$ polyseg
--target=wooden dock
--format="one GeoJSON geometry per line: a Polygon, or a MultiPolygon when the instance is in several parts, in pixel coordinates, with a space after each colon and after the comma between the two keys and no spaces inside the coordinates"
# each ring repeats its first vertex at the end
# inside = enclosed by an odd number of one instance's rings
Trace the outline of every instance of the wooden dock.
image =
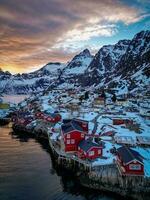
{"type": "Polygon", "coordinates": [[[83,160],[79,158],[75,155],[70,153],[66,153],[60,149],[57,143],[57,142],[51,140],[50,136],[48,133],[48,138],[50,147],[52,151],[57,158],[58,159],[58,163],[63,163],[64,161],[66,162],[75,164],[79,166],[83,166],[84,169],[91,170],[92,166],[92,165],[89,161],[85,160],[83,160]]]}

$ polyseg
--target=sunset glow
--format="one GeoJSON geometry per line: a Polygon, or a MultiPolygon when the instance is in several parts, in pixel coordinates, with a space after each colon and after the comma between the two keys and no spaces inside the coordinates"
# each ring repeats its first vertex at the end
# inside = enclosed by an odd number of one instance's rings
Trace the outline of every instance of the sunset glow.
{"type": "Polygon", "coordinates": [[[96,0],[91,1],[89,0],[38,0],[34,1],[26,0],[12,0],[14,1],[6,0],[0,0],[0,60],[0,67],[5,71],[9,71],[12,73],[20,73],[29,72],[37,69],[49,62],[66,62],[79,52],[85,48],[88,48],[93,53],[105,44],[112,44],[121,39],[130,39],[138,32],[144,29],[149,29],[150,25],[150,12],[149,14],[150,6],[149,1],[133,0],[132,3],[128,0],[104,0],[106,1],[96,0]]]}

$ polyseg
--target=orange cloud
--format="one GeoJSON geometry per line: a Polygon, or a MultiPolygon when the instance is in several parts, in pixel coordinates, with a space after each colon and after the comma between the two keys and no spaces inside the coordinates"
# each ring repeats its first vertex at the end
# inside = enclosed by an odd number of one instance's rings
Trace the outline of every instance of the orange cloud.
{"type": "Polygon", "coordinates": [[[120,22],[127,24],[134,23],[143,18],[144,16],[142,11],[129,6],[117,0],[106,0],[104,1],[96,0],[41,0],[32,1],[30,0],[12,0],[14,1],[6,0],[1,0],[0,5],[0,67],[5,70],[8,70],[14,73],[21,72],[30,71],[52,61],[58,61],[67,62],[78,50],[76,42],[89,40],[94,36],[110,36],[116,33],[116,28],[115,23],[120,22]],[[74,54],[70,49],[71,45],[74,49],[74,54]]]}

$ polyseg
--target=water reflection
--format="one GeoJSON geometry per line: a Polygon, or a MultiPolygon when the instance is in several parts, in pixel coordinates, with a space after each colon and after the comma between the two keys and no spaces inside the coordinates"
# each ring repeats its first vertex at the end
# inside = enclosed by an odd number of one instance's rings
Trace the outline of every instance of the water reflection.
{"type": "MultiPolygon", "coordinates": [[[[49,171],[51,175],[53,175],[55,174],[60,177],[60,183],[62,187],[64,193],[66,193],[77,196],[79,200],[80,199],[93,200],[112,200],[117,199],[115,200],[120,200],[120,196],[116,195],[111,193],[101,192],[94,190],[86,188],[80,185],[78,180],[76,176],[69,170],[65,168],[64,168],[56,163],[51,151],[50,150],[48,142],[46,140],[36,139],[35,138],[35,142],[38,142],[44,151],[48,152],[50,156],[51,160],[51,167],[49,171]]],[[[17,139],[20,138],[20,142],[25,142],[29,141],[30,137],[23,135],[17,135],[17,139]]],[[[17,134],[13,132],[10,134],[15,135],[17,134]]],[[[121,197],[122,200],[126,198],[121,197]]]]}
{"type": "Polygon", "coordinates": [[[99,192],[94,190],[90,190],[85,188],[80,185],[77,179],[72,172],[57,165],[53,157],[49,148],[48,142],[29,137],[29,136],[14,134],[10,128],[2,127],[4,128],[0,128],[0,193],[0,199],[5,200],[28,200],[32,199],[41,200],[91,200],[116,200],[121,198],[117,196],[114,196],[114,194],[99,192]]]}
{"type": "Polygon", "coordinates": [[[22,101],[26,98],[30,97],[28,96],[30,95],[4,95],[2,98],[4,102],[8,103],[12,103],[17,104],[22,101]]]}

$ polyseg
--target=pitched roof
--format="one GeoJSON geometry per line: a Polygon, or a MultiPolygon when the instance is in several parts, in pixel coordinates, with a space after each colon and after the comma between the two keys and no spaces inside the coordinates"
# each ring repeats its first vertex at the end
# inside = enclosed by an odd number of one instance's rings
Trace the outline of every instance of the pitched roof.
{"type": "Polygon", "coordinates": [[[143,163],[143,160],[141,155],[136,151],[125,146],[123,146],[119,148],[118,147],[117,151],[124,163],[127,164],[132,161],[135,160],[140,161],[138,162],[143,163]]]}
{"type": "Polygon", "coordinates": [[[54,118],[59,114],[53,113],[51,113],[45,112],[42,114],[44,114],[48,117],[54,118]]]}
{"type": "Polygon", "coordinates": [[[75,118],[71,118],[73,119],[65,119],[64,118],[63,123],[68,123],[73,121],[77,123],[79,122],[88,123],[88,121],[75,118]]]}
{"type": "Polygon", "coordinates": [[[67,133],[72,131],[75,130],[82,132],[85,132],[83,128],[77,123],[73,121],[71,121],[65,124],[63,124],[61,128],[64,134],[68,134],[67,133]]]}
{"type": "Polygon", "coordinates": [[[82,140],[79,144],[78,146],[84,150],[86,153],[90,148],[95,147],[102,147],[100,145],[89,140],[82,140]]]}

